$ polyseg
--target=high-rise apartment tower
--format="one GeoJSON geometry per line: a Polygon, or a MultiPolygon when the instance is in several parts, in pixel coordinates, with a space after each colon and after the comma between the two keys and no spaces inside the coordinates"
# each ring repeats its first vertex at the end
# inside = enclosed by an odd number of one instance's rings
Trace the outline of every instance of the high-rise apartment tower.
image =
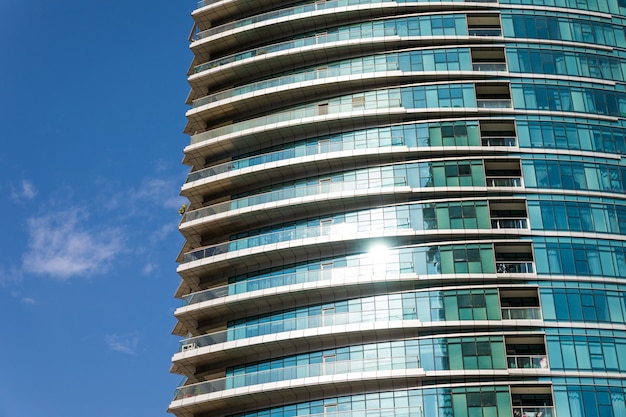
{"type": "Polygon", "coordinates": [[[179,259],[180,285],[175,295],[185,302],[175,313],[178,322],[173,332],[182,339],[171,370],[184,376],[168,409],[178,417],[363,417],[626,417],[626,93],[626,0],[501,0],[481,1],[377,0],[288,1],[274,0],[204,0],[193,13],[191,84],[184,163],[192,167],[181,192],[190,202],[179,227],[186,240],[179,259]]]}

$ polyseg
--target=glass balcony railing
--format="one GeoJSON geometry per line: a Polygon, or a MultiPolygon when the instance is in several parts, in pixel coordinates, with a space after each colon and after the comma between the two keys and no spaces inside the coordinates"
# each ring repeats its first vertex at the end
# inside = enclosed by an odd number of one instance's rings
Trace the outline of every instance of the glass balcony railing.
{"type": "Polygon", "coordinates": [[[502,32],[500,28],[468,28],[468,32],[470,36],[483,36],[494,37],[501,36],[502,32]]]}
{"type": "MultiPolygon", "coordinates": [[[[186,180],[186,183],[195,181],[235,170],[246,168],[272,162],[280,161],[294,158],[347,150],[364,149],[363,139],[357,137],[350,140],[340,141],[327,141],[309,144],[292,148],[244,158],[220,164],[207,168],[189,173],[186,180]]],[[[385,136],[384,132],[381,132],[377,140],[368,141],[368,148],[375,147],[403,146],[407,146],[404,137],[400,136],[385,136]]]]}
{"type": "Polygon", "coordinates": [[[496,269],[497,273],[534,273],[534,266],[532,262],[510,262],[496,261],[496,269]]]}
{"type": "Polygon", "coordinates": [[[474,71],[506,71],[507,69],[506,63],[494,62],[491,63],[487,62],[483,62],[479,63],[473,63],[472,66],[474,71]]]}
{"type": "Polygon", "coordinates": [[[507,364],[508,368],[513,369],[547,369],[549,368],[547,359],[547,355],[507,355],[507,364]]]}
{"type": "MultiPolygon", "coordinates": [[[[240,208],[250,207],[256,205],[279,201],[293,198],[311,196],[326,193],[349,191],[354,191],[359,189],[363,189],[361,182],[355,181],[345,181],[343,182],[334,182],[305,185],[287,189],[283,189],[241,198],[216,204],[185,213],[182,222],[187,222],[208,216],[226,212],[240,208]]],[[[408,186],[406,178],[397,177],[390,186],[408,186]]]]}
{"type": "Polygon", "coordinates": [[[514,137],[482,137],[481,140],[483,146],[517,146],[517,139],[514,137]]]}
{"type": "MultiPolygon", "coordinates": [[[[454,2],[459,2],[480,3],[497,3],[499,0],[451,0],[454,2]]],[[[197,8],[201,8],[206,6],[212,4],[222,1],[223,0],[201,0],[197,2],[197,8]]],[[[424,0],[399,0],[398,3],[412,3],[421,2],[424,0]]],[[[346,5],[350,5],[354,4],[356,5],[364,3],[358,0],[351,0],[346,2],[346,5]]],[[[391,1],[389,0],[380,0],[383,1],[391,1]]]]}
{"type": "Polygon", "coordinates": [[[395,357],[393,358],[383,358],[341,361],[329,361],[321,363],[280,368],[248,373],[216,379],[191,385],[179,387],[175,392],[175,400],[192,397],[197,395],[241,387],[281,381],[329,375],[345,374],[361,372],[392,370],[420,369],[420,362],[418,357],[395,357]]]}
{"type": "Polygon", "coordinates": [[[199,65],[194,68],[194,73],[198,73],[204,71],[234,62],[270,53],[320,44],[357,39],[367,39],[397,35],[396,28],[374,28],[376,29],[358,31],[354,30],[324,34],[303,38],[260,47],[224,57],[199,65]]]}
{"type": "Polygon", "coordinates": [[[364,73],[369,73],[399,70],[399,64],[396,60],[372,65],[371,67],[357,69],[353,67],[314,69],[308,71],[276,78],[261,81],[236,88],[227,90],[200,98],[193,101],[192,106],[194,108],[222,100],[253,92],[269,88],[281,86],[296,83],[321,79],[346,75],[352,75],[364,73]]]}
{"type": "Polygon", "coordinates": [[[491,218],[491,227],[494,229],[528,229],[528,220],[525,218],[491,218]]]}
{"type": "Polygon", "coordinates": [[[522,407],[513,407],[513,417],[556,417],[555,407],[551,406],[526,406],[522,407]]]}
{"type": "Polygon", "coordinates": [[[377,222],[373,221],[368,223],[338,223],[330,225],[314,226],[297,229],[280,231],[252,236],[202,248],[184,255],[184,262],[188,262],[225,253],[266,245],[301,239],[312,238],[324,236],[333,236],[338,237],[347,233],[352,234],[359,232],[372,232],[388,230],[405,229],[410,228],[410,221],[407,217],[406,219],[398,218],[393,225],[385,225],[383,221],[377,222]]]}
{"type": "Polygon", "coordinates": [[[223,0],[201,0],[197,2],[197,8],[201,8],[211,4],[212,4],[216,3],[223,0]]]}
{"type": "MultiPolygon", "coordinates": [[[[235,123],[200,133],[191,137],[190,145],[225,135],[242,132],[254,128],[261,128],[276,124],[287,122],[293,122],[299,119],[312,118],[318,116],[329,115],[329,110],[327,106],[323,110],[317,105],[306,105],[292,109],[235,123]]],[[[368,110],[379,109],[402,108],[402,103],[400,98],[390,97],[387,100],[381,99],[375,102],[367,103],[363,106],[356,105],[352,102],[337,103],[333,103],[330,109],[333,115],[337,115],[343,112],[361,111],[368,110]]]]}
{"type": "Polygon", "coordinates": [[[385,317],[375,312],[353,312],[351,313],[340,313],[300,317],[293,318],[268,322],[250,324],[187,339],[181,341],[181,351],[186,351],[206,346],[263,335],[328,326],[358,323],[369,323],[377,321],[395,321],[402,320],[417,319],[415,313],[410,316],[393,316],[389,315],[385,317]]]}
{"type": "MultiPolygon", "coordinates": [[[[377,409],[368,407],[366,416],[377,416],[400,417],[424,417],[422,406],[412,406],[410,407],[403,407],[385,408],[377,409]]],[[[326,411],[323,413],[316,414],[298,415],[298,417],[364,417],[363,410],[344,410],[340,411],[326,411]]],[[[340,406],[333,406],[332,409],[337,410],[340,406]]],[[[328,405],[324,408],[328,409],[328,405]]]]}
{"type": "Polygon", "coordinates": [[[486,181],[487,187],[522,187],[522,182],[521,177],[497,177],[489,176],[491,177],[486,177],[486,181]]]}
{"type": "Polygon", "coordinates": [[[476,102],[478,108],[512,108],[512,101],[509,99],[477,99],[476,102]]]}
{"type": "Polygon", "coordinates": [[[542,318],[541,311],[540,307],[503,307],[501,311],[502,311],[502,320],[541,320],[542,318]]]}
{"type": "Polygon", "coordinates": [[[319,10],[324,10],[348,6],[366,4],[390,2],[395,0],[336,0],[334,1],[316,2],[269,12],[256,15],[252,17],[225,24],[200,32],[196,34],[196,40],[202,39],[211,36],[215,34],[265,21],[282,17],[291,16],[304,13],[308,13],[319,10]]]}
{"type": "MultiPolygon", "coordinates": [[[[189,305],[222,297],[270,288],[312,282],[358,276],[372,276],[376,272],[380,273],[380,271],[376,271],[371,267],[335,267],[318,270],[305,271],[276,275],[265,276],[257,279],[242,280],[228,285],[213,288],[190,294],[182,298],[183,305],[189,305]]],[[[401,269],[399,263],[397,269],[401,269]]]]}

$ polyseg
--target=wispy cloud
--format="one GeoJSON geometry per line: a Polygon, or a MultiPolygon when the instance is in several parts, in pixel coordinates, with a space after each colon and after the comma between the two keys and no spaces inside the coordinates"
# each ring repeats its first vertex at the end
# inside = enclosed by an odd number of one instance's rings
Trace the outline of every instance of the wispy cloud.
{"type": "Polygon", "coordinates": [[[18,188],[12,186],[11,194],[11,198],[14,202],[18,202],[26,200],[30,201],[37,195],[37,191],[32,182],[26,180],[22,180],[18,188]]]}
{"type": "Polygon", "coordinates": [[[116,184],[107,182],[107,179],[101,179],[98,186],[110,191],[105,194],[100,195],[101,200],[101,206],[112,212],[115,211],[122,214],[127,218],[137,216],[146,216],[146,205],[150,205],[154,209],[162,209],[175,214],[182,204],[187,201],[184,197],[179,196],[181,181],[179,177],[167,179],[161,178],[149,178],[142,180],[139,184],[129,188],[120,190],[120,186],[116,184]]]}
{"type": "Polygon", "coordinates": [[[178,192],[180,188],[180,184],[176,181],[159,179],[149,179],[142,183],[139,189],[133,191],[133,195],[138,199],[152,201],[164,208],[169,209],[178,209],[185,200],[184,198],[179,196],[178,192]]]}
{"type": "Polygon", "coordinates": [[[110,350],[130,355],[134,355],[136,353],[136,349],[138,345],[138,338],[135,336],[120,336],[116,334],[105,335],[105,342],[110,350]]]}
{"type": "Polygon", "coordinates": [[[149,240],[153,243],[157,243],[166,240],[172,233],[176,232],[177,228],[177,224],[173,222],[170,222],[159,227],[152,231],[149,236],[149,240]]]}
{"type": "Polygon", "coordinates": [[[64,280],[77,276],[88,276],[105,271],[114,257],[122,251],[123,245],[123,238],[120,230],[116,228],[87,225],[87,216],[85,210],[77,209],[50,213],[39,217],[33,217],[28,220],[28,230],[29,236],[28,249],[22,259],[23,269],[28,272],[45,275],[64,280]]]}
{"type": "Polygon", "coordinates": [[[156,265],[152,263],[146,263],[142,269],[143,276],[144,275],[149,275],[156,269],[156,265]]]}
{"type": "Polygon", "coordinates": [[[13,267],[7,269],[0,266],[0,286],[11,283],[15,283],[21,281],[22,277],[22,271],[17,268],[13,267]]]}
{"type": "Polygon", "coordinates": [[[14,290],[10,292],[11,296],[16,299],[19,299],[23,304],[32,305],[36,304],[36,300],[34,298],[26,296],[24,296],[18,291],[14,290]]]}

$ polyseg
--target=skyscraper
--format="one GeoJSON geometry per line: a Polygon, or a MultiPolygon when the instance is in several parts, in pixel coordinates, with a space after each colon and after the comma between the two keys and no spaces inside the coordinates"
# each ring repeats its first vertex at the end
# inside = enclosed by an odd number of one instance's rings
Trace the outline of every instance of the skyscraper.
{"type": "Polygon", "coordinates": [[[202,0],[195,11],[191,47],[194,58],[187,77],[191,86],[184,163],[192,167],[181,193],[191,201],[179,227],[186,241],[179,257],[180,285],[175,295],[185,302],[175,313],[178,322],[173,332],[183,338],[171,370],[184,376],[168,409],[178,417],[399,416],[434,417],[626,417],[626,164],[626,0],[392,1],[388,0],[284,1],[202,0]]]}

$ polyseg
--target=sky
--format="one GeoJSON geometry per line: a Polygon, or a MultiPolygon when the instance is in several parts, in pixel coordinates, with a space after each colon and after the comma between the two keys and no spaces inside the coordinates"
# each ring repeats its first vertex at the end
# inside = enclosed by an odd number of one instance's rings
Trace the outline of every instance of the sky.
{"type": "Polygon", "coordinates": [[[178,338],[170,334],[175,323],[173,312],[181,303],[172,297],[179,283],[175,260],[184,242],[177,230],[180,205],[185,201],[178,193],[189,169],[181,164],[183,149],[190,139],[183,134],[188,88],[185,76],[192,59],[187,40],[192,27],[191,13],[196,6],[196,1],[164,0],[143,1],[109,0],[99,2],[72,0],[0,0],[0,332],[0,417],[144,417],[163,417],[181,376],[169,374],[171,357],[178,347],[178,338]]]}

